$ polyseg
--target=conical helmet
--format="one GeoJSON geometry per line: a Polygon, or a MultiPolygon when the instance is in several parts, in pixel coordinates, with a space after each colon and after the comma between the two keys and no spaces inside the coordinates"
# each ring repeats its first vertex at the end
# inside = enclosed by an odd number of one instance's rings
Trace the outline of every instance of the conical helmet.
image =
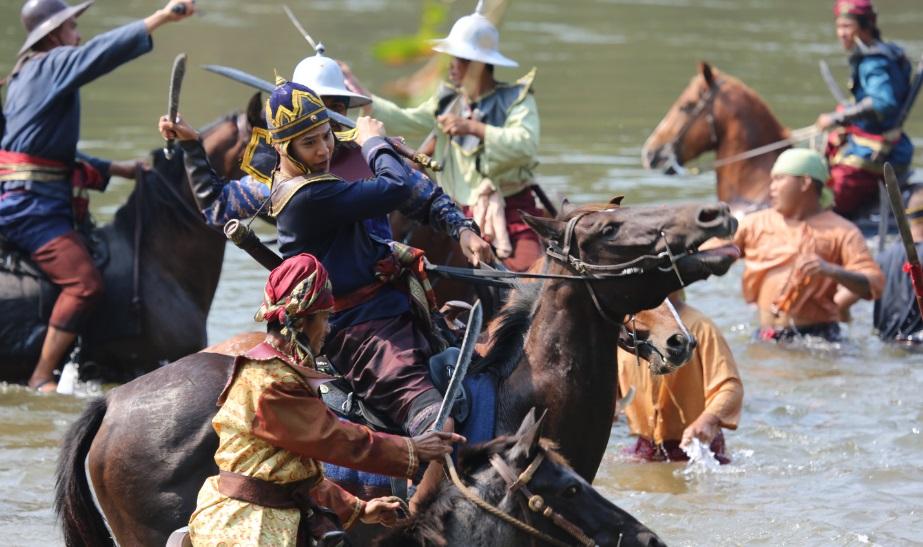
{"type": "Polygon", "coordinates": [[[335,60],[325,56],[322,44],[318,44],[317,54],[304,59],[295,67],[292,82],[306,86],[315,91],[321,98],[333,96],[345,97],[349,98],[348,108],[360,107],[371,103],[371,98],[349,91],[345,85],[345,76],[335,60]]]}
{"type": "Polygon", "coordinates": [[[446,38],[434,41],[433,50],[460,58],[498,66],[511,67],[517,67],[518,63],[501,54],[499,50],[499,32],[494,24],[481,13],[481,3],[475,13],[460,18],[453,26],[449,34],[446,38]]]}

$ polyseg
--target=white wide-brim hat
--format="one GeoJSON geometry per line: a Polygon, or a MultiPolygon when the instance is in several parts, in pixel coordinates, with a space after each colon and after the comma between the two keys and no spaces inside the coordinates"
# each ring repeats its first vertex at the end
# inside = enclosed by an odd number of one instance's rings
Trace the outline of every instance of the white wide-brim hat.
{"type": "Polygon", "coordinates": [[[510,67],[517,67],[519,63],[501,54],[499,50],[499,32],[489,19],[477,12],[460,18],[453,26],[448,36],[444,39],[434,40],[433,50],[463,59],[499,66],[510,67]]]}
{"type": "Polygon", "coordinates": [[[296,65],[292,78],[293,82],[309,87],[320,97],[347,97],[349,101],[348,108],[360,107],[372,103],[371,98],[348,90],[345,85],[345,77],[336,60],[322,55],[318,54],[304,59],[296,65]]]}

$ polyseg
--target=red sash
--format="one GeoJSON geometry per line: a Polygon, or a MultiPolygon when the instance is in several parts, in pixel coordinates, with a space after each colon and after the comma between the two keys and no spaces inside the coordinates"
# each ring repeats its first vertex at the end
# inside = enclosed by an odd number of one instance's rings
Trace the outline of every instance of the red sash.
{"type": "Polygon", "coordinates": [[[80,223],[86,218],[89,206],[88,190],[102,190],[105,186],[106,180],[102,173],[86,162],[78,161],[72,166],[57,161],[22,153],[0,150],[0,181],[32,181],[39,182],[70,181],[72,188],[72,202],[75,220],[80,223]]]}

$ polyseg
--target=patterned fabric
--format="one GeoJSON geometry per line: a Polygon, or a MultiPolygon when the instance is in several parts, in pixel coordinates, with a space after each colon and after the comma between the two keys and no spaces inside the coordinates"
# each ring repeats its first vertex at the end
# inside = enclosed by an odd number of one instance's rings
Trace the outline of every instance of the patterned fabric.
{"type": "Polygon", "coordinates": [[[838,17],[847,15],[862,16],[868,17],[873,24],[876,22],[877,14],[871,0],[835,0],[834,5],[834,15],[838,17]]]}
{"type": "Polygon", "coordinates": [[[271,272],[264,290],[264,300],[255,317],[259,321],[277,322],[284,325],[287,321],[305,317],[320,312],[333,310],[332,287],[326,269],[313,255],[302,253],[289,258],[271,272]]]}
{"type": "Polygon", "coordinates": [[[288,142],[307,132],[329,122],[328,112],[321,99],[308,87],[292,82],[285,82],[278,85],[266,102],[266,118],[269,125],[269,131],[272,143],[283,143],[288,142]]]}

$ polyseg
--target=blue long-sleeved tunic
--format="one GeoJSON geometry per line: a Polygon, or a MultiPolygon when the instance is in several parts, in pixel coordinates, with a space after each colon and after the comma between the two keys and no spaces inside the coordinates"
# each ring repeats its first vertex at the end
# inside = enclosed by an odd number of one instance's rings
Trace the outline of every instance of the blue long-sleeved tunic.
{"type": "MultiPolygon", "coordinates": [[[[286,257],[305,252],[317,256],[329,271],[335,297],[341,297],[375,282],[375,264],[392,253],[386,215],[396,210],[456,237],[462,228],[477,229],[448,196],[426,176],[409,168],[384,139],[376,137],[368,140],[360,150],[374,176],[357,181],[323,181],[305,185],[294,194],[276,218],[281,253],[286,257]]],[[[209,166],[200,142],[182,142],[189,177],[206,220],[220,226],[229,220],[254,216],[270,195],[269,187],[247,176],[239,180],[221,180],[209,166]]],[[[388,284],[362,304],[334,315],[331,321],[334,333],[347,326],[371,320],[397,316],[410,309],[409,296],[388,284]]]]}
{"type": "MultiPolygon", "coordinates": [[[[143,21],[137,21],[97,36],[80,46],[57,47],[26,62],[9,82],[4,108],[6,127],[0,146],[3,150],[31,155],[73,166],[77,159],[88,161],[108,182],[110,162],[77,154],[77,148],[80,132],[80,87],[151,50],[153,43],[143,21]]],[[[4,236],[29,252],[72,229],[71,184],[69,179],[63,178],[59,181],[15,181],[4,183],[0,198],[0,229],[4,236]]]]}
{"type": "MultiPolygon", "coordinates": [[[[882,135],[898,127],[898,116],[910,90],[910,66],[900,47],[895,44],[879,42],[865,51],[856,51],[849,59],[852,72],[851,90],[857,104],[867,97],[871,99],[874,114],[855,120],[852,124],[864,132],[876,135],[882,135]]],[[[913,146],[907,135],[902,133],[896,142],[880,145],[850,134],[847,143],[835,161],[879,172],[884,162],[889,161],[898,169],[905,168],[910,165],[913,153],[913,146]]]]}

